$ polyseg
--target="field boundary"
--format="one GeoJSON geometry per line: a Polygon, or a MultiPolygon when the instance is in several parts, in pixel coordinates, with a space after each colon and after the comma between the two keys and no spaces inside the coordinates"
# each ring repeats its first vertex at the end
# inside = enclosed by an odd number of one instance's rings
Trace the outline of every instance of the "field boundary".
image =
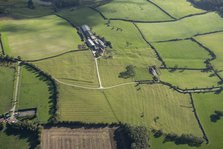
{"type": "Polygon", "coordinates": [[[203,134],[203,138],[205,139],[207,145],[209,142],[209,140],[204,128],[202,125],[198,115],[196,111],[196,110],[193,98],[191,93],[189,93],[190,98],[192,107],[193,108],[193,112],[196,119],[201,130],[203,134]]]}
{"type": "Polygon", "coordinates": [[[5,55],[5,53],[2,41],[2,34],[0,32],[0,45],[2,50],[2,54],[5,55]]]}

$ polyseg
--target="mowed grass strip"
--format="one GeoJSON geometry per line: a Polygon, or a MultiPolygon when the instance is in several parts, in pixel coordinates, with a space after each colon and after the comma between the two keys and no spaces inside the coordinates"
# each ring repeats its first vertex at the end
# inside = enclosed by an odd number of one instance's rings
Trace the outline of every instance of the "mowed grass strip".
{"type": "Polygon", "coordinates": [[[206,66],[204,62],[206,59],[211,58],[206,50],[201,47],[196,43],[191,41],[192,40],[184,40],[180,41],[168,42],[159,43],[155,43],[153,44],[156,48],[160,55],[163,59],[167,65],[168,67],[172,67],[189,68],[205,68],[206,66]]]}
{"type": "Polygon", "coordinates": [[[88,51],[81,51],[68,53],[58,57],[52,58],[46,60],[40,61],[33,63],[36,65],[44,71],[50,74],[57,79],[66,83],[94,87],[98,87],[98,81],[96,71],[96,67],[94,59],[92,54],[90,50],[86,50],[88,51]]]}
{"type": "Polygon", "coordinates": [[[137,23],[138,26],[143,33],[149,41],[153,42],[154,41],[158,41],[174,39],[185,38],[191,37],[197,34],[205,33],[210,32],[221,30],[223,30],[223,19],[217,14],[213,12],[205,14],[191,17],[183,19],[178,21],[162,23],[137,23]]]}
{"type": "Polygon", "coordinates": [[[37,74],[31,70],[27,70],[29,69],[25,66],[23,66],[22,69],[21,73],[22,77],[20,79],[19,96],[17,109],[33,108],[37,108],[37,117],[40,122],[46,123],[50,116],[49,112],[50,106],[50,101],[49,97],[50,97],[49,89],[46,83],[43,78],[39,78],[38,74],[37,74]]]}
{"type": "Polygon", "coordinates": [[[156,21],[171,20],[171,18],[157,7],[150,3],[146,0],[114,0],[109,3],[101,6],[98,8],[100,12],[102,12],[106,17],[111,18],[128,19],[132,20],[149,21],[156,21]]]}
{"type": "Polygon", "coordinates": [[[149,127],[153,127],[164,130],[166,132],[174,132],[178,134],[185,133],[191,133],[198,136],[202,135],[199,128],[196,120],[193,113],[188,95],[180,94],[176,92],[169,89],[168,87],[160,85],[152,85],[148,86],[146,85],[135,87],[135,85],[128,85],[111,89],[105,90],[89,90],[79,89],[62,85],[60,85],[60,89],[59,110],[60,120],[76,121],[91,122],[115,122],[120,121],[124,123],[128,123],[132,125],[143,125],[149,127]],[[153,119],[158,116],[159,120],[155,123],[153,119]]]}
{"type": "Polygon", "coordinates": [[[75,29],[70,26],[67,22],[60,18],[54,15],[50,15],[52,16],[43,17],[32,19],[19,20],[7,19],[0,21],[1,32],[3,32],[7,42],[5,43],[9,45],[10,50],[7,50],[6,53],[10,55],[15,57],[20,56],[24,59],[32,60],[39,59],[55,55],[72,50],[77,50],[77,46],[82,43],[75,29]]]}
{"type": "Polygon", "coordinates": [[[212,51],[215,53],[216,57],[216,59],[212,61],[211,62],[216,70],[218,70],[220,75],[221,75],[222,78],[223,76],[223,62],[222,64],[223,58],[223,49],[222,51],[223,43],[223,33],[216,33],[214,34],[205,35],[201,36],[197,36],[195,39],[199,41],[202,44],[207,47],[212,51]]]}
{"type": "Polygon", "coordinates": [[[173,16],[177,18],[180,18],[188,15],[200,13],[204,12],[204,10],[198,9],[194,7],[193,6],[191,3],[186,0],[150,0],[159,6],[173,16]]]}
{"type": "Polygon", "coordinates": [[[14,69],[2,66],[0,66],[0,114],[2,114],[9,111],[10,110],[12,106],[11,102],[13,97],[14,81],[15,70],[14,69]]]}
{"type": "Polygon", "coordinates": [[[161,72],[160,79],[165,82],[171,83],[173,85],[183,89],[202,88],[210,88],[214,86],[219,86],[218,83],[220,81],[219,78],[214,75],[213,72],[204,72],[197,70],[177,70],[173,72],[171,72],[167,70],[161,70],[161,72]]]}
{"type": "Polygon", "coordinates": [[[209,144],[207,145],[204,144],[201,148],[204,149],[220,149],[223,145],[222,139],[223,137],[223,127],[222,129],[223,124],[223,120],[222,118],[216,122],[212,122],[210,118],[211,115],[214,114],[214,110],[223,111],[223,93],[217,94],[212,93],[208,94],[193,94],[195,106],[197,110],[198,115],[205,130],[209,139],[209,144]]]}

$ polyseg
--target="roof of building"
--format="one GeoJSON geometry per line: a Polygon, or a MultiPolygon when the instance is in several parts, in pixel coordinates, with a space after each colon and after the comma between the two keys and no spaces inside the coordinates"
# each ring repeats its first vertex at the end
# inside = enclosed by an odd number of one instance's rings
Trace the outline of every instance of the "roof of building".
{"type": "Polygon", "coordinates": [[[90,31],[90,27],[87,25],[82,25],[81,27],[84,32],[89,31],[90,31]]]}
{"type": "Polygon", "coordinates": [[[88,45],[91,46],[95,46],[94,42],[90,39],[88,39],[87,42],[88,45]]]}

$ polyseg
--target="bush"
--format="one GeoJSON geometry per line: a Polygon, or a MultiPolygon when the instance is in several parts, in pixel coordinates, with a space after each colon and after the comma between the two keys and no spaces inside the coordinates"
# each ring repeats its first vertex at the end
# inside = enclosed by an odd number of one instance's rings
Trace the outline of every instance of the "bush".
{"type": "Polygon", "coordinates": [[[3,124],[4,123],[0,122],[0,131],[4,128],[3,124]]]}

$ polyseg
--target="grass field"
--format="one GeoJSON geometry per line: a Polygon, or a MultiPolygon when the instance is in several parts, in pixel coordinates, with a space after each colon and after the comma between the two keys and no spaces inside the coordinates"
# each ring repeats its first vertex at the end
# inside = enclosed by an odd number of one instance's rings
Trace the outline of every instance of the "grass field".
{"type": "Polygon", "coordinates": [[[161,72],[160,79],[163,81],[168,82],[183,89],[189,88],[188,89],[199,87],[197,88],[204,88],[209,87],[218,86],[218,82],[221,81],[215,76],[214,76],[212,72],[203,72],[195,70],[188,70],[180,71],[182,70],[177,70],[173,72],[169,72],[168,70],[161,70],[161,72]]]}
{"type": "Polygon", "coordinates": [[[188,15],[204,12],[203,10],[199,9],[196,8],[191,5],[191,3],[190,3],[186,0],[150,0],[153,2],[160,6],[160,7],[166,11],[171,15],[177,18],[183,17],[188,15]]]}
{"type": "Polygon", "coordinates": [[[223,58],[223,52],[222,48],[223,44],[223,33],[214,33],[216,34],[212,34],[201,36],[196,37],[196,41],[197,40],[205,46],[212,50],[215,54],[216,55],[216,59],[215,60],[211,62],[213,64],[214,68],[218,70],[219,71],[221,72],[219,73],[223,78],[223,62],[222,64],[223,58]]]}
{"type": "Polygon", "coordinates": [[[22,149],[26,149],[29,148],[29,144],[27,143],[27,139],[21,138],[18,136],[8,135],[7,136],[4,132],[0,131],[0,140],[1,148],[4,149],[11,149],[15,148],[16,145],[16,148],[22,149]]]}
{"type": "MultiPolygon", "coordinates": [[[[24,59],[37,59],[55,55],[71,50],[77,50],[77,45],[81,43],[80,39],[75,29],[71,27],[68,23],[54,15],[50,16],[37,18],[35,19],[15,20],[9,19],[1,20],[0,22],[1,32],[3,32],[5,36],[3,40],[5,44],[9,43],[9,50],[6,51],[6,53],[15,57],[20,55],[24,59]]],[[[6,46],[8,45],[3,45],[6,46]]]]}
{"type": "Polygon", "coordinates": [[[183,40],[181,41],[169,42],[159,43],[155,43],[153,44],[156,48],[160,55],[163,59],[167,65],[168,67],[172,67],[176,66],[182,68],[205,68],[206,66],[204,62],[206,59],[210,58],[209,53],[204,49],[194,42],[193,42],[190,40],[183,40]]]}
{"type": "Polygon", "coordinates": [[[34,73],[28,70],[27,69],[26,67],[22,67],[22,71],[21,72],[22,76],[20,80],[21,81],[20,86],[19,100],[18,104],[17,109],[30,108],[37,108],[37,117],[40,122],[42,122],[46,123],[50,116],[49,114],[50,102],[49,104],[50,98],[49,100],[50,95],[48,87],[46,83],[34,73]]]}
{"type": "Polygon", "coordinates": [[[14,80],[14,76],[15,70],[11,68],[0,66],[0,114],[2,114],[9,111],[10,110],[12,106],[11,102],[13,97],[13,90],[14,80]]]}
{"type": "Polygon", "coordinates": [[[98,82],[95,63],[93,56],[90,50],[86,50],[88,51],[81,51],[69,53],[64,55],[46,60],[40,61],[35,63],[37,66],[54,77],[61,81],[68,83],[81,85],[98,87],[98,82]]]}
{"type": "Polygon", "coordinates": [[[181,94],[174,92],[166,87],[161,85],[143,86],[134,87],[134,85],[123,86],[112,89],[102,91],[94,90],[88,90],[78,89],[61,85],[60,86],[60,91],[61,93],[59,102],[59,106],[60,120],[66,120],[70,121],[74,120],[88,122],[115,122],[119,121],[135,125],[145,125],[148,127],[157,127],[162,129],[167,132],[183,133],[192,133],[196,135],[200,136],[201,134],[200,130],[192,112],[191,105],[189,100],[189,96],[181,94]],[[152,120],[157,116],[159,116],[159,119],[156,123],[152,120]],[[144,117],[140,117],[143,113],[144,117]],[[184,125],[186,123],[189,125],[184,125]]]}
{"type": "Polygon", "coordinates": [[[204,145],[203,148],[208,149],[219,149],[221,148],[223,144],[222,140],[223,136],[223,131],[222,127],[223,123],[223,119],[221,119],[216,122],[211,122],[210,117],[215,112],[213,111],[218,110],[222,111],[223,109],[223,93],[219,94],[197,94],[192,97],[194,97],[194,101],[197,109],[198,114],[206,132],[210,142],[208,145],[204,145]]]}
{"type": "Polygon", "coordinates": [[[154,23],[150,24],[144,23],[137,23],[138,26],[144,34],[148,40],[152,42],[155,41],[167,40],[181,38],[186,38],[191,37],[197,34],[205,33],[214,31],[223,30],[223,19],[217,14],[213,12],[206,14],[183,19],[178,21],[173,22],[161,23],[154,23]]]}
{"type": "Polygon", "coordinates": [[[109,3],[105,5],[103,5],[98,8],[106,17],[111,18],[118,18],[134,20],[151,21],[170,20],[171,20],[171,18],[157,7],[150,3],[146,0],[114,0],[109,3]]]}

